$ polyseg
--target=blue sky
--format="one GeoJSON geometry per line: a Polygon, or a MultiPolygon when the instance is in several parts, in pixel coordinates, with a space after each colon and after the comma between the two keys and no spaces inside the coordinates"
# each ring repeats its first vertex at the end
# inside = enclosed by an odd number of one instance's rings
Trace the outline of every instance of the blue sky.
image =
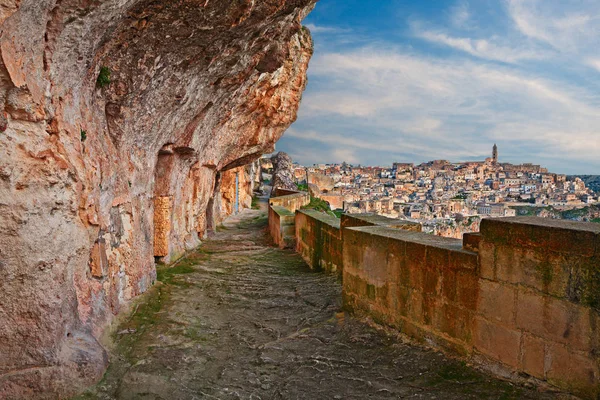
{"type": "Polygon", "coordinates": [[[393,162],[420,162],[436,159],[448,159],[452,161],[479,160],[490,157],[493,143],[498,143],[501,161],[539,163],[558,173],[600,174],[600,0],[475,0],[471,1],[345,0],[321,0],[305,22],[315,39],[315,52],[309,68],[309,83],[301,105],[298,120],[277,144],[277,149],[288,152],[295,161],[306,164],[343,161],[372,165],[389,165],[393,162]]]}

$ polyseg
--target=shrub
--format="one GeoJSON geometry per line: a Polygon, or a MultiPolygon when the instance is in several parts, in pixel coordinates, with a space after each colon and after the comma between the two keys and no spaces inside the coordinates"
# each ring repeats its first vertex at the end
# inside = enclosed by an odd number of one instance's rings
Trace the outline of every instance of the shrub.
{"type": "Polygon", "coordinates": [[[108,67],[104,66],[102,66],[96,82],[97,87],[102,88],[110,84],[111,82],[110,77],[111,79],[111,71],[108,67]]]}

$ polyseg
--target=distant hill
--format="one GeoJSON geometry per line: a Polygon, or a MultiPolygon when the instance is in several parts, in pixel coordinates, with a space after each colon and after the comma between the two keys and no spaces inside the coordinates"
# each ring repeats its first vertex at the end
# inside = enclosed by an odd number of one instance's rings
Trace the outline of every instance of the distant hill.
{"type": "Polygon", "coordinates": [[[540,207],[538,206],[512,206],[511,208],[515,209],[517,213],[517,216],[535,216],[554,219],[563,219],[576,221],[593,222],[600,223],[600,205],[593,204],[582,208],[577,208],[569,210],[558,210],[551,206],[540,207]]]}
{"type": "Polygon", "coordinates": [[[600,192],[600,175],[572,175],[567,177],[568,180],[573,180],[578,177],[584,181],[587,187],[588,187],[595,192],[598,193],[600,192]]]}

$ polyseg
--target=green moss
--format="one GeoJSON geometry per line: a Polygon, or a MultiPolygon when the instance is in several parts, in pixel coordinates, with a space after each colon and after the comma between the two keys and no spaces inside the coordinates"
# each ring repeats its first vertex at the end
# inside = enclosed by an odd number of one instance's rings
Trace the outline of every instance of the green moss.
{"type": "Polygon", "coordinates": [[[84,142],[87,138],[87,132],[85,130],[81,130],[80,134],[81,138],[81,141],[84,142]]]}
{"type": "Polygon", "coordinates": [[[192,266],[189,260],[184,260],[173,267],[165,266],[161,266],[157,268],[157,280],[166,284],[175,284],[174,279],[177,275],[187,274],[192,273],[196,271],[192,266]]]}
{"type": "Polygon", "coordinates": [[[256,197],[252,197],[251,208],[256,210],[260,209],[259,202],[258,204],[258,199],[256,197]]]}
{"type": "Polygon", "coordinates": [[[553,277],[553,273],[551,264],[547,261],[544,261],[537,265],[536,268],[537,272],[541,275],[544,286],[548,286],[552,281],[553,277]]]}
{"type": "Polygon", "coordinates": [[[597,260],[592,259],[590,263],[586,267],[586,274],[584,284],[584,292],[582,298],[582,302],[586,305],[591,307],[597,310],[600,310],[600,263],[597,262],[597,260]]]}
{"type": "Polygon", "coordinates": [[[96,83],[96,87],[102,88],[110,84],[111,82],[111,71],[108,67],[104,66],[100,68],[100,70],[96,83]]]}

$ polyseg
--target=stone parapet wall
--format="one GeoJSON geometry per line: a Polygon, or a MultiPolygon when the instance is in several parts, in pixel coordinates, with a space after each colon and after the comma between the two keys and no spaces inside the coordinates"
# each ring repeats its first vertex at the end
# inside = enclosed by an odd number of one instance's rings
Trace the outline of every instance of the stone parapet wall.
{"type": "Polygon", "coordinates": [[[536,218],[483,219],[479,245],[481,294],[478,305],[480,317],[476,321],[480,335],[475,337],[474,345],[477,350],[488,357],[500,359],[503,364],[586,398],[596,398],[600,393],[600,225],[536,218]]]}
{"type": "Polygon", "coordinates": [[[427,344],[462,356],[496,373],[509,378],[530,376],[585,398],[596,399],[600,393],[600,383],[598,351],[600,340],[598,304],[600,225],[529,218],[484,219],[481,234],[465,236],[464,242],[417,233],[374,226],[343,229],[343,288],[344,304],[348,309],[371,316],[377,322],[391,326],[427,344]]]}
{"type": "MultiPolygon", "coordinates": [[[[510,379],[528,378],[546,383],[583,398],[598,399],[600,392],[600,225],[536,218],[503,218],[482,220],[481,233],[464,235],[463,241],[420,233],[420,225],[373,215],[343,215],[340,222],[320,212],[294,209],[296,195],[288,195],[275,200],[288,217],[295,211],[296,248],[313,270],[342,271],[344,307],[350,311],[369,316],[379,323],[392,327],[425,344],[462,357],[494,373],[510,379]]],[[[281,215],[273,217],[281,225],[281,215]]]]}
{"type": "MultiPolygon", "coordinates": [[[[299,209],[304,206],[310,203],[310,195],[305,192],[297,192],[288,194],[278,197],[272,197],[269,201],[269,206],[280,206],[285,208],[294,213],[299,209]]],[[[287,192],[292,192],[290,191],[284,191],[287,192]]],[[[277,189],[279,191],[281,190],[277,189]]]]}
{"type": "Polygon", "coordinates": [[[378,322],[394,327],[407,334],[430,345],[465,355],[471,353],[478,294],[478,254],[463,250],[460,240],[444,238],[421,233],[378,226],[346,228],[344,232],[343,255],[344,268],[343,283],[344,307],[357,312],[367,313],[378,322]]]}
{"type": "Polygon", "coordinates": [[[399,229],[418,232],[421,232],[422,228],[421,224],[404,220],[394,219],[371,213],[365,213],[363,214],[343,214],[341,218],[341,224],[342,228],[346,228],[368,226],[384,226],[395,229],[399,229]]]}
{"type": "Polygon", "coordinates": [[[296,250],[313,270],[319,271],[334,272],[342,273],[343,264],[342,251],[342,241],[340,225],[340,219],[315,210],[302,210],[296,212],[295,223],[296,250]]]}
{"type": "Polygon", "coordinates": [[[295,231],[294,222],[295,217],[294,214],[285,208],[280,206],[269,206],[269,230],[271,237],[276,245],[281,248],[294,248],[295,231]]]}

